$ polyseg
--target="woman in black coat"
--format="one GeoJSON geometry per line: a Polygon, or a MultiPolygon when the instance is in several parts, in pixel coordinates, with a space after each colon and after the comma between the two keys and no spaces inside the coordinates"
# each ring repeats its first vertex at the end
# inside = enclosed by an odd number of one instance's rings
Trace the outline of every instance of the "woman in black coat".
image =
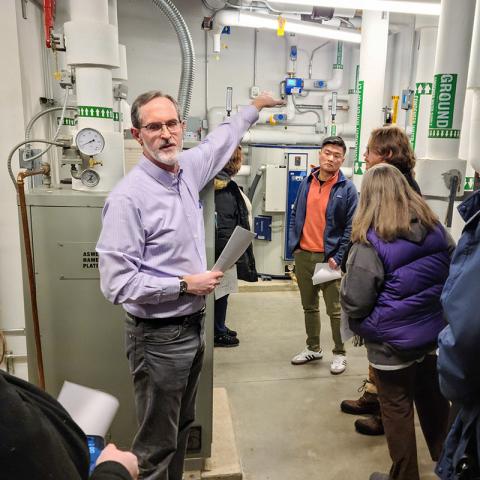
{"type": "Polygon", "coordinates": [[[97,460],[95,469],[89,478],[89,450],[86,436],[62,406],[46,392],[31,384],[0,370],[0,478],[20,480],[88,480],[135,480],[138,476],[138,466],[137,459],[133,453],[118,450],[112,443],[108,445],[97,460]]]}
{"type": "MultiPolygon", "coordinates": [[[[248,200],[232,178],[239,171],[243,161],[243,157],[240,145],[235,151],[232,157],[215,179],[216,238],[215,243],[215,255],[217,259],[224,248],[237,225],[250,231],[249,210],[247,204],[248,200]]],[[[233,347],[239,345],[239,340],[235,331],[229,329],[225,324],[229,294],[215,300],[214,319],[215,317],[214,345],[218,347],[233,347]]],[[[253,282],[257,281],[258,276],[256,271],[252,245],[250,245],[236,264],[238,279],[253,282]]]]}

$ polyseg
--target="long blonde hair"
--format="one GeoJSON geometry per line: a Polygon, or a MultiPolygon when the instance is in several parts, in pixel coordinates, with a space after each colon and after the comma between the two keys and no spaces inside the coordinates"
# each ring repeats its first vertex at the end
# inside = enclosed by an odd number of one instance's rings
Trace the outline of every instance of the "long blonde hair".
{"type": "Polygon", "coordinates": [[[391,241],[410,232],[411,218],[415,218],[424,226],[431,231],[438,222],[438,218],[422,198],[408,184],[402,173],[395,167],[385,163],[374,166],[367,171],[363,178],[359,204],[353,219],[351,238],[352,242],[369,243],[367,239],[367,232],[372,227],[378,236],[385,241],[391,241]]]}

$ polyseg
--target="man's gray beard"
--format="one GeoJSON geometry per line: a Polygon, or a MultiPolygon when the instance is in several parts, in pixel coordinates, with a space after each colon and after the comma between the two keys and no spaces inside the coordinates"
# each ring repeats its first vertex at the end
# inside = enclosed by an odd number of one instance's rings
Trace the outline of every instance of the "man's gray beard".
{"type": "Polygon", "coordinates": [[[178,156],[182,149],[183,141],[177,147],[175,153],[164,154],[161,150],[151,151],[145,144],[145,148],[150,155],[158,162],[168,166],[175,166],[178,162],[178,156]]]}

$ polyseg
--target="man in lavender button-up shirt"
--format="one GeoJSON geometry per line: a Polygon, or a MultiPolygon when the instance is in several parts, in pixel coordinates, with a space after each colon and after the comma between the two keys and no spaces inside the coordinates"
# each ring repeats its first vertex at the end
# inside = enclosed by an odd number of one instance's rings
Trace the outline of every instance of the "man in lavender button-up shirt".
{"type": "Polygon", "coordinates": [[[143,147],[143,154],[138,164],[115,188],[108,197],[103,212],[103,228],[97,245],[102,292],[112,303],[121,304],[126,311],[126,349],[134,384],[136,406],[139,428],[132,447],[139,460],[141,478],[152,480],[181,480],[189,428],[194,420],[195,399],[204,352],[203,327],[203,311],[206,295],[213,292],[223,273],[207,271],[202,207],[198,193],[226,164],[246,131],[258,118],[259,109],[284,103],[266,94],[259,96],[248,106],[219,126],[198,146],[182,152],[182,141],[184,128],[175,99],[156,90],[139,96],[132,106],[132,134],[143,147]]]}

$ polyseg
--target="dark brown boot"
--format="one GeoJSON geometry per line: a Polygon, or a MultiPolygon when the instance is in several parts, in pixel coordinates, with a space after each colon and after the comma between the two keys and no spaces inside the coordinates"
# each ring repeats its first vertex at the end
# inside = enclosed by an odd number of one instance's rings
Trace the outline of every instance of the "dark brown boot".
{"type": "Polygon", "coordinates": [[[359,419],[354,422],[355,428],[357,432],[366,435],[374,436],[379,435],[384,435],[384,430],[383,423],[380,415],[374,415],[364,419],[359,419]]]}
{"type": "Polygon", "coordinates": [[[378,414],[380,410],[378,399],[378,395],[364,391],[363,395],[356,400],[346,400],[342,401],[340,407],[342,412],[355,415],[372,414],[378,414]]]}

